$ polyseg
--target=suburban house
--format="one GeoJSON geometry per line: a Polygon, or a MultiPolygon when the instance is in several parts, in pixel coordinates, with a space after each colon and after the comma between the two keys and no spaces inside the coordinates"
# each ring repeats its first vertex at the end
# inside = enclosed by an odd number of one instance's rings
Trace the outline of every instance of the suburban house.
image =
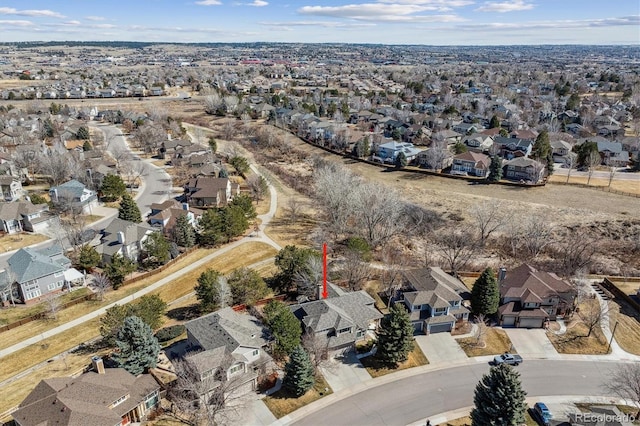
{"type": "Polygon", "coordinates": [[[148,220],[150,225],[156,227],[160,227],[164,235],[170,236],[174,229],[176,222],[179,217],[186,216],[192,227],[195,227],[199,219],[203,212],[199,209],[189,207],[188,203],[180,203],[173,199],[170,199],[162,203],[154,203],[150,205],[151,211],[148,220]]]}
{"type": "Polygon", "coordinates": [[[517,157],[505,162],[503,166],[504,172],[504,178],[508,180],[529,182],[536,183],[542,179],[545,173],[545,166],[541,163],[533,159],[522,157],[517,157]]]}
{"type": "Polygon", "coordinates": [[[134,261],[137,261],[143,248],[143,244],[146,239],[154,230],[150,225],[143,223],[137,223],[117,218],[114,218],[106,228],[101,231],[101,242],[96,248],[97,252],[101,254],[103,263],[107,264],[111,262],[113,255],[117,253],[134,261]]]}
{"type": "MultiPolygon", "coordinates": [[[[256,389],[259,372],[272,360],[265,350],[269,342],[266,330],[258,319],[248,314],[237,312],[228,307],[190,321],[185,324],[188,344],[187,355],[194,363],[200,375],[201,380],[222,376],[225,381],[234,380],[234,391],[248,392],[256,389]]],[[[220,385],[219,381],[212,380],[212,385],[220,385]]]]}
{"type": "Polygon", "coordinates": [[[72,426],[112,426],[119,425],[123,426],[144,421],[149,413],[159,405],[160,397],[160,386],[150,374],[143,374],[136,377],[122,368],[105,368],[101,359],[95,356],[92,361],[94,369],[77,377],[56,377],[42,380],[22,402],[12,416],[17,426],[38,426],[49,425],[72,426]]]}
{"type": "Polygon", "coordinates": [[[321,342],[325,342],[329,351],[347,350],[353,347],[356,342],[365,338],[367,330],[375,330],[378,322],[383,316],[374,306],[374,299],[363,290],[355,292],[346,292],[336,285],[328,284],[328,290],[329,296],[325,299],[304,302],[290,306],[291,311],[301,322],[304,333],[310,333],[316,336],[321,342]]]}
{"type": "Polygon", "coordinates": [[[542,328],[547,320],[556,320],[557,317],[573,311],[576,302],[577,292],[569,283],[552,273],[540,271],[527,264],[523,264],[510,271],[501,271],[499,278],[500,293],[501,299],[499,310],[500,324],[504,326],[512,326],[526,328],[542,328]]]}
{"type": "Polygon", "coordinates": [[[89,189],[83,184],[74,179],[57,186],[50,188],[49,193],[51,200],[54,204],[64,204],[68,203],[72,208],[81,210],[85,213],[89,213],[91,205],[97,202],[96,192],[89,189]]]}
{"type": "Polygon", "coordinates": [[[411,269],[403,271],[403,282],[399,292],[399,296],[393,299],[398,303],[403,303],[409,312],[412,323],[416,331],[422,331],[428,334],[439,332],[451,332],[455,327],[456,321],[468,321],[469,311],[462,302],[470,298],[469,290],[461,281],[448,274],[438,267],[427,267],[429,268],[411,269]]]}
{"type": "Polygon", "coordinates": [[[480,153],[470,151],[453,156],[451,171],[452,174],[460,173],[461,174],[467,174],[473,176],[484,177],[488,176],[491,160],[487,155],[480,153]]]}
{"type": "Polygon", "coordinates": [[[234,197],[240,193],[240,188],[238,184],[231,181],[227,178],[203,177],[199,177],[190,180],[187,184],[185,190],[187,201],[198,206],[204,206],[221,207],[227,205],[234,197]]]}
{"type": "Polygon", "coordinates": [[[9,203],[0,202],[0,223],[2,227],[2,231],[8,234],[12,234],[24,231],[35,232],[39,232],[45,229],[50,225],[51,221],[54,217],[49,214],[49,206],[46,204],[41,204],[35,205],[28,201],[18,201],[9,203]]]}
{"type": "Polygon", "coordinates": [[[377,147],[375,155],[380,158],[384,162],[391,163],[395,163],[396,157],[402,152],[406,157],[408,163],[411,163],[422,150],[415,148],[413,144],[408,142],[403,142],[391,141],[386,143],[382,144],[377,147]]]}
{"type": "Polygon", "coordinates": [[[64,256],[62,249],[58,244],[39,250],[28,247],[22,248],[12,255],[7,261],[8,265],[7,269],[1,273],[3,282],[11,281],[13,284],[10,289],[23,303],[27,304],[38,301],[43,296],[62,291],[66,283],[65,274],[71,264],[70,260],[64,256]]]}
{"type": "Polygon", "coordinates": [[[564,157],[568,155],[572,152],[572,145],[568,142],[561,140],[550,141],[550,145],[552,149],[552,154],[555,158],[555,156],[564,157]]]}
{"type": "Polygon", "coordinates": [[[494,141],[492,137],[481,133],[474,133],[464,137],[462,141],[469,149],[469,150],[483,152],[488,152],[492,148],[494,141]]]}
{"type": "Polygon", "coordinates": [[[611,142],[602,140],[598,140],[597,143],[598,150],[602,159],[604,164],[615,166],[620,166],[622,167],[627,165],[630,159],[628,151],[624,150],[620,142],[611,142]]]}
{"type": "Polygon", "coordinates": [[[15,201],[24,195],[24,192],[19,178],[9,175],[0,176],[0,189],[2,197],[5,201],[15,201]]]}
{"type": "Polygon", "coordinates": [[[508,160],[519,157],[527,157],[531,153],[534,142],[530,139],[521,139],[513,137],[506,137],[496,136],[494,139],[494,146],[498,154],[505,159],[508,160]]]}

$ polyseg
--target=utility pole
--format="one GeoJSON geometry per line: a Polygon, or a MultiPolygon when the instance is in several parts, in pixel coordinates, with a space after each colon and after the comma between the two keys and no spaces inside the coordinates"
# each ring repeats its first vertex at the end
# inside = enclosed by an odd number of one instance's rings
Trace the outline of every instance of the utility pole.
{"type": "Polygon", "coordinates": [[[616,322],[613,329],[611,338],[609,342],[608,347],[607,353],[609,353],[610,349],[611,349],[611,345],[614,338],[615,333],[618,323],[619,322],[616,322]]]}

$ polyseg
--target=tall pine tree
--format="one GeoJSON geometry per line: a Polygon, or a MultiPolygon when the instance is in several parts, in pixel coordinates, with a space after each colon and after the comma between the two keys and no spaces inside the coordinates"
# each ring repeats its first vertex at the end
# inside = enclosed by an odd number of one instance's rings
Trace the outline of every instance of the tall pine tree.
{"type": "Polygon", "coordinates": [[[299,345],[294,348],[291,354],[289,360],[285,366],[285,373],[282,384],[285,389],[298,398],[304,394],[315,385],[314,369],[308,353],[299,345]]]}
{"type": "Polygon", "coordinates": [[[485,315],[490,316],[495,314],[498,309],[500,296],[498,284],[494,272],[492,268],[486,268],[481,275],[475,282],[471,294],[471,306],[472,310],[475,315],[485,315]]]}
{"type": "Polygon", "coordinates": [[[484,376],[475,388],[474,403],[475,407],[471,412],[472,426],[515,426],[525,423],[525,413],[527,409],[526,399],[526,392],[521,388],[520,375],[513,368],[505,364],[490,368],[490,372],[484,376]]]}
{"type": "Polygon", "coordinates": [[[172,231],[173,241],[179,246],[187,248],[194,246],[196,237],[194,229],[186,215],[177,217],[176,224],[172,231]]]}
{"type": "Polygon", "coordinates": [[[413,351],[414,343],[413,333],[414,329],[411,323],[409,315],[402,305],[396,304],[390,308],[390,313],[382,319],[377,332],[377,350],[376,357],[389,366],[395,367],[398,363],[407,361],[409,352],[413,351]]]}
{"type": "Polygon", "coordinates": [[[492,155],[491,160],[489,174],[487,180],[491,182],[497,182],[502,179],[502,162],[501,158],[497,155],[492,155]]]}
{"type": "Polygon", "coordinates": [[[540,132],[536,139],[532,148],[531,154],[533,158],[541,162],[546,166],[547,170],[547,174],[550,175],[553,171],[553,160],[552,149],[550,143],[549,136],[546,129],[540,132]]]}
{"type": "Polygon", "coordinates": [[[157,363],[157,359],[161,348],[156,338],[154,337],[152,329],[137,316],[131,316],[126,318],[116,337],[116,345],[119,351],[115,354],[114,359],[118,365],[134,375],[142,374],[146,369],[155,367],[157,363]]]}
{"type": "Polygon", "coordinates": [[[200,303],[200,310],[204,313],[212,312],[226,306],[228,301],[228,296],[226,289],[226,281],[224,282],[224,277],[217,271],[212,269],[208,269],[202,273],[197,280],[198,284],[194,288],[196,296],[200,303]]]}
{"type": "Polygon", "coordinates": [[[118,211],[118,218],[129,221],[137,223],[143,222],[142,221],[141,213],[137,205],[133,199],[129,194],[125,193],[122,197],[118,211]]]}

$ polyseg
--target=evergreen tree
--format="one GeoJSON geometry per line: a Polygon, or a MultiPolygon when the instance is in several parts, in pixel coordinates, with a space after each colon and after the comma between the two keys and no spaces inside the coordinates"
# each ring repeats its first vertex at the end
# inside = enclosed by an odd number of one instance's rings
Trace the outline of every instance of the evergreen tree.
{"type": "Polygon", "coordinates": [[[490,120],[489,127],[490,128],[500,128],[500,122],[499,118],[495,115],[493,115],[490,120]]]}
{"type": "Polygon", "coordinates": [[[229,175],[228,174],[227,170],[225,168],[221,168],[219,172],[218,173],[218,178],[228,178],[229,175]]]}
{"type": "Polygon", "coordinates": [[[242,267],[232,271],[227,280],[233,303],[235,305],[241,304],[252,305],[257,301],[265,297],[270,292],[264,280],[257,271],[246,267],[242,267]]]}
{"type": "Polygon", "coordinates": [[[223,283],[223,277],[219,272],[212,269],[208,269],[201,274],[197,280],[198,284],[194,288],[196,294],[196,298],[199,300],[201,312],[206,313],[215,311],[220,308],[226,306],[226,293],[225,289],[226,283],[223,283]]]}
{"type": "Polygon", "coordinates": [[[288,391],[296,397],[299,397],[303,395],[314,386],[315,382],[314,369],[308,353],[299,344],[292,352],[288,361],[285,366],[285,373],[282,384],[283,388],[288,391]]]}
{"type": "Polygon", "coordinates": [[[137,223],[143,222],[142,221],[141,213],[137,205],[133,199],[129,194],[125,193],[122,197],[118,211],[118,218],[129,221],[137,223]]]}
{"type": "Polygon", "coordinates": [[[455,155],[464,153],[468,151],[468,147],[462,142],[458,141],[454,146],[454,153],[457,154],[455,155]]]}
{"type": "Polygon", "coordinates": [[[125,318],[132,316],[138,317],[153,330],[158,329],[162,324],[167,305],[157,294],[142,296],[138,301],[124,305],[115,305],[107,310],[104,316],[100,318],[100,332],[105,343],[110,346],[114,346],[117,334],[124,322],[125,318]]]}
{"type": "Polygon", "coordinates": [[[276,256],[275,260],[275,264],[279,271],[274,278],[273,282],[276,288],[281,291],[289,291],[293,284],[296,276],[304,274],[309,264],[309,258],[313,256],[321,256],[318,252],[312,249],[304,248],[299,248],[294,245],[288,245],[280,250],[276,256]]]}
{"type": "Polygon", "coordinates": [[[156,367],[158,355],[161,349],[157,339],[154,337],[152,329],[137,316],[130,316],[125,319],[123,325],[117,334],[116,345],[118,352],[113,356],[118,365],[134,375],[142,374],[146,369],[156,367]]]}
{"type": "Polygon", "coordinates": [[[236,157],[232,157],[229,161],[229,165],[230,164],[236,169],[237,173],[243,176],[249,171],[250,167],[248,160],[244,157],[240,156],[234,156],[236,157]]]}
{"type": "Polygon", "coordinates": [[[471,294],[471,307],[474,314],[481,315],[479,314],[490,316],[495,314],[498,310],[500,296],[498,284],[493,269],[489,267],[485,269],[479,278],[475,282],[471,294]]]}
{"type": "Polygon", "coordinates": [[[487,178],[488,182],[497,182],[502,179],[502,162],[501,158],[497,155],[492,155],[491,160],[489,174],[487,178]]]}
{"type": "Polygon", "coordinates": [[[91,151],[93,148],[92,144],[87,140],[83,143],[83,151],[91,151]]]}
{"type": "Polygon", "coordinates": [[[250,220],[254,219],[257,215],[253,202],[251,198],[248,194],[243,193],[234,197],[230,204],[232,206],[236,206],[240,208],[243,212],[246,218],[250,220]]]}
{"type": "Polygon", "coordinates": [[[532,152],[531,154],[533,158],[543,163],[547,167],[547,171],[550,176],[553,170],[553,160],[552,149],[550,144],[549,137],[547,130],[545,129],[540,132],[536,139],[532,148],[532,152]]]}
{"type": "Polygon", "coordinates": [[[155,231],[146,238],[143,243],[144,264],[149,267],[153,268],[166,264],[170,259],[170,244],[161,232],[155,231]]]}
{"type": "Polygon", "coordinates": [[[407,163],[407,158],[404,152],[399,152],[395,159],[395,164],[396,168],[403,168],[407,166],[408,162],[407,163]]]}
{"type": "Polygon", "coordinates": [[[78,256],[77,261],[77,266],[81,269],[89,272],[100,263],[101,257],[94,247],[87,244],[81,246],[78,256]]]}
{"type": "Polygon", "coordinates": [[[82,140],[89,140],[90,138],[90,136],[88,128],[86,126],[82,126],[80,127],[79,127],[77,132],[76,134],[76,138],[82,140]]]}
{"type": "Polygon", "coordinates": [[[105,274],[109,279],[114,289],[118,289],[122,284],[128,274],[136,270],[136,263],[128,258],[117,253],[112,256],[110,263],[105,266],[104,270],[105,274]]]}
{"type": "Polygon", "coordinates": [[[48,202],[46,198],[42,195],[35,193],[33,194],[29,194],[29,198],[32,204],[37,205],[44,204],[48,204],[48,202]]]}
{"type": "Polygon", "coordinates": [[[474,403],[475,407],[471,412],[472,426],[513,426],[525,424],[525,412],[527,411],[526,392],[522,390],[519,373],[508,365],[502,364],[491,368],[490,372],[482,378],[475,388],[474,403]]]}
{"type": "Polygon", "coordinates": [[[217,142],[213,136],[210,136],[208,140],[208,144],[213,154],[215,154],[217,150],[217,142]]]}
{"type": "Polygon", "coordinates": [[[283,358],[291,354],[294,349],[301,344],[302,329],[299,321],[284,303],[274,300],[266,305],[263,312],[265,323],[271,331],[275,341],[273,349],[275,357],[283,358]]]}
{"type": "Polygon", "coordinates": [[[408,313],[401,304],[395,304],[390,308],[390,313],[382,319],[377,332],[377,349],[376,357],[386,364],[392,367],[396,367],[398,363],[406,361],[409,353],[413,350],[414,344],[413,333],[414,329],[408,313]]]}
{"type": "Polygon", "coordinates": [[[103,180],[100,189],[104,201],[109,202],[117,201],[121,197],[126,193],[126,186],[121,176],[117,175],[106,175],[103,180]]]}
{"type": "Polygon", "coordinates": [[[179,246],[188,248],[195,245],[195,231],[189,220],[186,215],[184,215],[177,218],[175,227],[173,229],[173,241],[179,246]]]}

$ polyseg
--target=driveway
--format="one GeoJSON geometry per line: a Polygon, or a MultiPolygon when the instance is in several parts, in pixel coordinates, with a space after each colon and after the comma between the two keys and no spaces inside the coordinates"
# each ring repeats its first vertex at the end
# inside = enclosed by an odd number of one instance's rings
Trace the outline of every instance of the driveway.
{"type": "Polygon", "coordinates": [[[419,335],[415,336],[416,342],[429,361],[430,364],[449,363],[462,360],[466,360],[468,357],[451,334],[443,332],[444,333],[436,333],[429,335],[419,335]]]}
{"type": "Polygon", "coordinates": [[[349,352],[345,357],[336,359],[332,358],[321,368],[322,373],[327,382],[331,387],[334,393],[343,389],[351,387],[371,379],[371,377],[367,371],[362,365],[354,352],[349,352]]]}
{"type": "Polygon", "coordinates": [[[533,358],[552,359],[561,358],[551,343],[546,335],[545,330],[541,329],[532,329],[506,328],[504,330],[509,337],[516,351],[526,360],[527,357],[533,358]]]}

